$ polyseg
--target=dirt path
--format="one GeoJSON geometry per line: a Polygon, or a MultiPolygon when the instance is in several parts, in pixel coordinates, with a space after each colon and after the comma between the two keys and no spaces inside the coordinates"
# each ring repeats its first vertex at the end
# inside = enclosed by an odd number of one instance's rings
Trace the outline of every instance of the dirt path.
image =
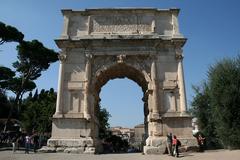
{"type": "Polygon", "coordinates": [[[183,154],[181,154],[179,158],[172,157],[167,155],[143,155],[138,153],[128,154],[118,154],[86,155],[75,154],[55,153],[36,153],[24,154],[24,151],[18,151],[15,153],[10,152],[12,151],[1,151],[0,154],[0,160],[53,160],[172,160],[176,159],[193,160],[240,160],[240,150],[228,151],[230,150],[216,150],[214,151],[209,151],[202,153],[192,153],[188,152],[183,154]]]}

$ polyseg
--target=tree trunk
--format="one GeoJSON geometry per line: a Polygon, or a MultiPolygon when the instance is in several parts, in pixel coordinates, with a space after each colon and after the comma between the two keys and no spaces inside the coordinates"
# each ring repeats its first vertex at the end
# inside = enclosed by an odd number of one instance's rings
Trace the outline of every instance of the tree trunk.
{"type": "Polygon", "coordinates": [[[19,108],[19,104],[21,92],[18,92],[16,95],[13,105],[10,105],[10,108],[8,116],[6,121],[4,125],[4,128],[3,132],[5,133],[7,130],[8,123],[10,122],[12,115],[14,107],[14,106],[18,106],[19,108]]]}

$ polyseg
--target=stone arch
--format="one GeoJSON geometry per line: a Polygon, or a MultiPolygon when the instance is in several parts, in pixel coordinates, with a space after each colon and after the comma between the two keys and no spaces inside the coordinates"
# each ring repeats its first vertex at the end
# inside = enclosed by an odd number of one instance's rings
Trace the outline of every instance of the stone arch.
{"type": "Polygon", "coordinates": [[[96,87],[94,89],[98,91],[102,86],[106,84],[108,80],[118,78],[122,78],[126,77],[134,81],[142,88],[143,92],[146,92],[150,78],[147,74],[146,71],[143,71],[138,69],[134,66],[130,64],[122,63],[114,63],[106,66],[102,66],[96,73],[94,79],[93,77],[92,86],[96,87]]]}
{"type": "Polygon", "coordinates": [[[55,41],[60,49],[62,50],[59,56],[60,61],[59,72],[58,93],[56,107],[56,111],[52,119],[52,137],[48,141],[48,146],[53,147],[55,151],[60,150],[68,152],[69,148],[73,148],[80,153],[94,153],[99,152],[97,129],[97,120],[94,114],[94,110],[99,100],[99,93],[103,85],[110,79],[127,77],[137,83],[142,88],[144,95],[145,120],[148,128],[148,138],[144,147],[144,154],[162,153],[165,149],[165,142],[167,133],[171,132],[181,138],[185,144],[189,146],[195,140],[192,136],[191,118],[187,112],[185,87],[183,69],[183,52],[182,48],[186,42],[186,38],[179,32],[178,25],[178,18],[179,9],[169,9],[165,10],[150,8],[130,8],[128,9],[88,9],[84,11],[62,10],[64,18],[64,28],[60,38],[55,41]]]}

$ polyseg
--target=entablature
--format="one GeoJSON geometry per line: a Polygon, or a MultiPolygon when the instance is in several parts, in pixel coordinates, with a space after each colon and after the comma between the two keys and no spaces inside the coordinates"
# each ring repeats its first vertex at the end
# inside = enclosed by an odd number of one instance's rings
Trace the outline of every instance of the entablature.
{"type": "Polygon", "coordinates": [[[172,9],[141,8],[140,8],[102,8],[98,9],[88,9],[81,11],[65,10],[61,10],[64,17],[64,25],[62,34],[60,39],[76,39],[83,38],[87,36],[90,36],[95,38],[104,37],[108,38],[114,35],[119,36],[132,36],[136,37],[141,36],[156,36],[154,35],[169,37],[179,37],[184,38],[182,34],[179,31],[178,19],[179,9],[174,8],[172,9]]]}
{"type": "Polygon", "coordinates": [[[95,48],[122,48],[126,47],[131,48],[142,48],[146,48],[150,47],[157,49],[173,47],[176,48],[182,48],[188,39],[184,38],[166,38],[168,37],[162,38],[142,38],[144,37],[136,38],[125,38],[127,39],[119,38],[113,38],[109,39],[103,38],[97,38],[91,37],[93,38],[73,39],[56,39],[55,41],[58,47],[61,48],[78,48],[91,49],[91,50],[95,48]]]}

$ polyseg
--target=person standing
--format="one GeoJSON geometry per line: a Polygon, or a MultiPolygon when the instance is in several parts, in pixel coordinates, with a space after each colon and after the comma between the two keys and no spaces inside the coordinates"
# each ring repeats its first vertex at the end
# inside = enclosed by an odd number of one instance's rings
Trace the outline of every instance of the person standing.
{"type": "Polygon", "coordinates": [[[34,153],[36,153],[37,150],[39,145],[39,138],[38,134],[35,134],[33,137],[34,153]]]}
{"type": "Polygon", "coordinates": [[[17,137],[15,135],[12,139],[12,149],[13,153],[16,152],[16,145],[17,137]]]}
{"type": "Polygon", "coordinates": [[[30,146],[31,140],[29,135],[27,134],[25,137],[25,154],[29,154],[30,146]]]}
{"type": "Polygon", "coordinates": [[[203,135],[199,134],[197,138],[198,143],[199,147],[199,152],[204,152],[204,151],[205,137],[203,135]]]}
{"type": "Polygon", "coordinates": [[[178,149],[180,145],[181,147],[181,143],[177,138],[175,134],[173,137],[172,146],[173,144],[173,149],[174,149],[173,153],[175,157],[179,157],[179,149],[178,149]]]}
{"type": "Polygon", "coordinates": [[[167,134],[167,144],[168,154],[172,156],[173,156],[172,143],[172,133],[168,133],[170,134],[167,134]]]}

